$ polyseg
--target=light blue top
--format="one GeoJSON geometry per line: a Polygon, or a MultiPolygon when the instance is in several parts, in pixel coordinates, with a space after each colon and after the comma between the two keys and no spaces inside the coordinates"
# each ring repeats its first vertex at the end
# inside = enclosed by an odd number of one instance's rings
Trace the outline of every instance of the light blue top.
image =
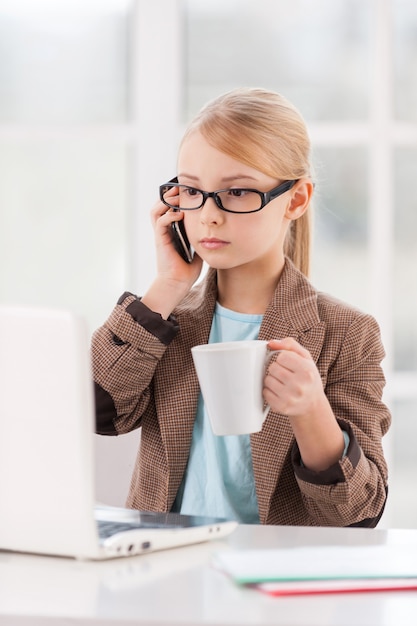
{"type": "MultiPolygon", "coordinates": [[[[251,448],[249,435],[226,436],[214,436],[200,392],[188,464],[172,510],[187,514],[214,516],[237,520],[242,523],[259,523],[259,517],[253,470],[251,448]]],[[[263,315],[253,315],[234,312],[216,304],[208,343],[257,339],[263,315]]]]}

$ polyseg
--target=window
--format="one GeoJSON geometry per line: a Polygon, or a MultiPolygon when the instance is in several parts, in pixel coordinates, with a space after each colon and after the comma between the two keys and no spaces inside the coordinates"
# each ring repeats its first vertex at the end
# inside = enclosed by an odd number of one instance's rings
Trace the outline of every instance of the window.
{"type": "Polygon", "coordinates": [[[38,0],[34,2],[18,0],[0,0],[0,7],[0,287],[1,301],[8,302],[76,308],[89,317],[92,327],[102,321],[102,310],[121,289],[127,274],[128,171],[130,155],[124,132],[128,121],[128,73],[129,21],[133,4],[127,0],[94,2],[38,0]]]}

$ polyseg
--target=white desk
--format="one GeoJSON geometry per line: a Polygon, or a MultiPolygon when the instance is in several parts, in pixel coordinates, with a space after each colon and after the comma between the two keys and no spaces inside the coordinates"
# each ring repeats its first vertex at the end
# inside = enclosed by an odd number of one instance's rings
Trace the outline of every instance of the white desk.
{"type": "Polygon", "coordinates": [[[383,530],[240,526],[228,539],[148,555],[103,562],[82,562],[52,557],[41,557],[0,552],[0,626],[9,626],[145,626],[232,626],[260,625],[310,626],[415,626],[417,622],[417,592],[400,592],[334,595],[291,598],[271,598],[253,590],[238,587],[222,573],[211,567],[210,558],[213,552],[230,548],[268,548],[327,544],[367,545],[385,543],[417,544],[417,530],[383,530]]]}

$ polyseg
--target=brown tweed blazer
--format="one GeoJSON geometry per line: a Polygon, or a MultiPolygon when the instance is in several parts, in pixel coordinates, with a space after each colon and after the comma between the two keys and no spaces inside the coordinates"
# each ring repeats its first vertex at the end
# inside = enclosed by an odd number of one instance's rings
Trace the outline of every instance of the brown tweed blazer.
{"type": "MultiPolygon", "coordinates": [[[[317,473],[303,467],[287,416],[270,412],[260,433],[251,435],[254,474],[261,522],[268,524],[345,526],[350,525],[375,526],[383,511],[387,490],[387,469],[380,440],[390,426],[390,413],[380,399],[385,382],[381,364],[384,354],[377,323],[372,317],[315,290],[306,278],[287,260],[275,294],[264,315],[259,339],[293,337],[310,352],[318,367],[326,394],[340,424],[350,435],[350,443],[346,456],[326,471],[317,473]]],[[[106,323],[94,333],[92,343],[93,368],[96,393],[97,433],[116,435],[142,427],[141,443],[132,479],[127,505],[134,508],[168,511],[172,506],[187,464],[198,397],[199,387],[190,352],[191,347],[208,341],[217,292],[215,271],[210,269],[205,279],[190,292],[167,321],[151,311],[134,295],[127,293],[122,296],[106,323]]]]}

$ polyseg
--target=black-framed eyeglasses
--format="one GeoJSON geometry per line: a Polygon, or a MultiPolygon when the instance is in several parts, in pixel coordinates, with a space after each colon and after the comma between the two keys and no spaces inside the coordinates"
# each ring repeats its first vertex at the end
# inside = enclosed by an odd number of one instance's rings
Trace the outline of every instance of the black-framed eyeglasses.
{"type": "Polygon", "coordinates": [[[213,198],[219,208],[227,212],[234,213],[251,213],[259,211],[264,208],[267,204],[293,187],[297,180],[290,180],[282,183],[268,192],[263,192],[255,189],[241,188],[235,188],[218,190],[213,192],[207,192],[191,186],[179,184],[176,177],[168,182],[160,186],[160,198],[165,205],[171,208],[183,210],[195,210],[200,209],[204,205],[208,198],[213,198]],[[168,191],[174,187],[178,187],[179,204],[172,204],[173,195],[168,195],[168,191]]]}

